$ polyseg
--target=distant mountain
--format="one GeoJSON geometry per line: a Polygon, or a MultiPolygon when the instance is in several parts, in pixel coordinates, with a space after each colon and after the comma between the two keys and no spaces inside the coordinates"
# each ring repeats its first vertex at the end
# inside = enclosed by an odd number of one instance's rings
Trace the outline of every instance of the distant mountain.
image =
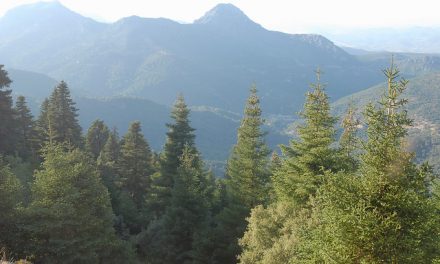
{"type": "MultiPolygon", "coordinates": [[[[416,158],[420,162],[425,161],[429,161],[435,168],[440,173],[440,110],[439,106],[440,98],[440,71],[419,76],[409,80],[408,88],[403,96],[409,100],[407,109],[412,119],[414,119],[414,125],[410,129],[408,140],[408,147],[417,153],[416,158]]],[[[343,115],[350,103],[357,107],[362,112],[366,104],[370,102],[376,102],[385,91],[385,84],[381,84],[340,99],[333,104],[334,111],[338,115],[343,115]]]]}
{"type": "MultiPolygon", "coordinates": [[[[170,113],[172,108],[145,99],[124,97],[126,98],[98,99],[79,97],[74,95],[76,106],[79,110],[79,120],[85,134],[92,121],[99,119],[104,120],[109,127],[116,127],[121,135],[125,133],[131,122],[138,120],[142,122],[144,134],[152,148],[156,151],[161,151],[164,143],[167,130],[166,123],[171,122],[170,113]]],[[[192,107],[190,119],[193,126],[196,130],[196,142],[205,159],[217,168],[217,172],[222,171],[217,167],[223,165],[229,154],[231,147],[236,141],[236,133],[242,114],[211,107],[192,107]]],[[[42,101],[49,96],[56,85],[57,81],[42,74],[26,71],[11,69],[7,69],[9,77],[13,81],[10,87],[13,92],[14,96],[26,95],[28,103],[33,113],[37,118],[42,101]]],[[[269,132],[267,142],[273,149],[279,144],[288,142],[288,137],[282,133],[284,126],[291,121],[280,122],[278,117],[276,123],[269,116],[267,125],[264,129],[269,132]]]]}
{"type": "Polygon", "coordinates": [[[262,98],[263,110],[271,114],[292,114],[301,108],[309,83],[314,80],[314,70],[319,66],[324,70],[330,96],[335,99],[376,83],[382,78],[378,71],[349,54],[324,37],[317,35],[291,34],[269,31],[251,20],[240,10],[231,4],[220,4],[192,24],[182,24],[166,19],[154,19],[135,17],[128,17],[111,24],[100,23],[72,12],[56,2],[43,2],[16,8],[0,19],[0,62],[10,67],[44,73],[58,80],[65,79],[76,93],[89,97],[135,96],[168,105],[172,103],[177,93],[183,92],[190,105],[204,105],[241,113],[250,84],[256,82],[262,98]]]}
{"type": "Polygon", "coordinates": [[[7,68],[9,78],[13,81],[10,87],[13,92],[14,96],[23,95],[30,99],[40,102],[49,95],[57,83],[57,81],[51,78],[46,75],[33,72],[7,68]]]}
{"type": "Polygon", "coordinates": [[[371,52],[360,50],[356,50],[344,48],[348,52],[356,55],[358,59],[366,64],[370,64],[370,67],[378,70],[387,68],[390,64],[391,58],[394,60],[394,64],[398,66],[402,76],[406,78],[411,78],[416,76],[434,72],[440,71],[440,55],[434,54],[412,53],[381,52],[371,52]]]}
{"type": "Polygon", "coordinates": [[[339,45],[372,51],[412,52],[419,53],[440,53],[440,27],[410,27],[406,28],[383,28],[361,29],[342,31],[336,33],[331,31],[322,31],[323,34],[339,45]]]}

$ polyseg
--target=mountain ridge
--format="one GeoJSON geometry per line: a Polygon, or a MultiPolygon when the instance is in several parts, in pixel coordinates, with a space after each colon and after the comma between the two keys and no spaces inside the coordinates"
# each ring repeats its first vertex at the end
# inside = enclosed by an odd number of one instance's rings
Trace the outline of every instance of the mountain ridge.
{"type": "MultiPolygon", "coordinates": [[[[67,81],[72,89],[82,96],[95,97],[135,96],[152,100],[161,104],[171,105],[177,93],[184,93],[190,105],[203,105],[241,112],[250,84],[256,82],[264,101],[263,106],[269,114],[289,114],[299,110],[303,102],[303,94],[307,93],[309,82],[314,80],[314,71],[318,66],[324,69],[330,88],[330,96],[335,99],[374,83],[379,79],[379,75],[324,37],[315,35],[291,34],[267,30],[251,20],[236,7],[228,4],[216,6],[198,21],[192,24],[183,24],[164,18],[154,19],[131,16],[110,24],[96,22],[88,29],[89,17],[77,21],[78,16],[62,19],[57,25],[47,25],[42,28],[38,27],[24,33],[20,31],[23,21],[17,21],[16,26],[7,31],[1,31],[5,18],[0,18],[0,61],[9,67],[42,73],[56,79],[67,81]],[[228,21],[229,17],[239,20],[243,26],[232,26],[228,21]],[[342,78],[357,74],[357,78],[342,78]],[[366,81],[361,86],[357,81],[366,81]]],[[[51,11],[58,6],[44,9],[48,14],[42,17],[51,17],[51,11]]],[[[42,19],[40,14],[31,19],[42,19]]],[[[9,13],[8,20],[14,20],[9,13]]]]}

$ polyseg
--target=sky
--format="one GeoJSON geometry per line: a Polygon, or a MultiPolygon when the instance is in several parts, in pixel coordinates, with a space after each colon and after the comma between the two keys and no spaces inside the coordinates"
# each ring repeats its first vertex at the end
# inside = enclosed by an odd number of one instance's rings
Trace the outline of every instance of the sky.
{"type": "MultiPolygon", "coordinates": [[[[143,17],[163,17],[182,22],[191,22],[200,17],[207,11],[219,3],[231,3],[243,10],[251,19],[268,29],[292,33],[307,33],[312,31],[333,30],[333,31],[357,28],[426,26],[440,26],[440,18],[438,12],[440,5],[440,0],[419,0],[415,1],[405,0],[283,0],[153,0],[58,0],[65,6],[74,11],[101,21],[112,22],[124,17],[135,15],[143,17]]],[[[37,0],[0,0],[0,17],[12,7],[39,1],[37,0]]]]}

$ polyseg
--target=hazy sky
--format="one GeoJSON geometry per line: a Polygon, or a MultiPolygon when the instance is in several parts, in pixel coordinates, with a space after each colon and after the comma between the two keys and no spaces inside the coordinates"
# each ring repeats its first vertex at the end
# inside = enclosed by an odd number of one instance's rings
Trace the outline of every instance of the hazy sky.
{"type": "MultiPolygon", "coordinates": [[[[226,0],[222,1],[216,0],[58,0],[64,5],[78,13],[104,21],[113,21],[131,15],[136,15],[144,17],[164,17],[179,21],[191,22],[202,15],[216,4],[224,2],[234,4],[242,10],[253,20],[269,29],[293,33],[315,31],[320,28],[384,27],[427,26],[440,26],[440,1],[436,0],[384,0],[275,0],[226,0]]],[[[0,0],[0,17],[9,9],[19,5],[39,1],[37,0],[0,0]]]]}

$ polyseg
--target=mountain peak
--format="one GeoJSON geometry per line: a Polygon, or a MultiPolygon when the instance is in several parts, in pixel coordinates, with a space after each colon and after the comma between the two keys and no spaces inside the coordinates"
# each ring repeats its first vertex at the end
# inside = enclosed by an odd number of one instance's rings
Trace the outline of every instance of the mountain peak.
{"type": "Polygon", "coordinates": [[[253,25],[260,26],[254,22],[241,10],[237,7],[232,4],[228,3],[224,3],[217,5],[206,13],[200,18],[194,21],[194,24],[203,24],[220,26],[223,25],[232,25],[236,26],[243,25],[253,25]]]}
{"type": "Polygon", "coordinates": [[[26,12],[41,12],[46,10],[69,11],[69,10],[58,1],[40,1],[42,2],[37,2],[29,4],[21,5],[10,10],[5,14],[5,16],[26,12]]]}

